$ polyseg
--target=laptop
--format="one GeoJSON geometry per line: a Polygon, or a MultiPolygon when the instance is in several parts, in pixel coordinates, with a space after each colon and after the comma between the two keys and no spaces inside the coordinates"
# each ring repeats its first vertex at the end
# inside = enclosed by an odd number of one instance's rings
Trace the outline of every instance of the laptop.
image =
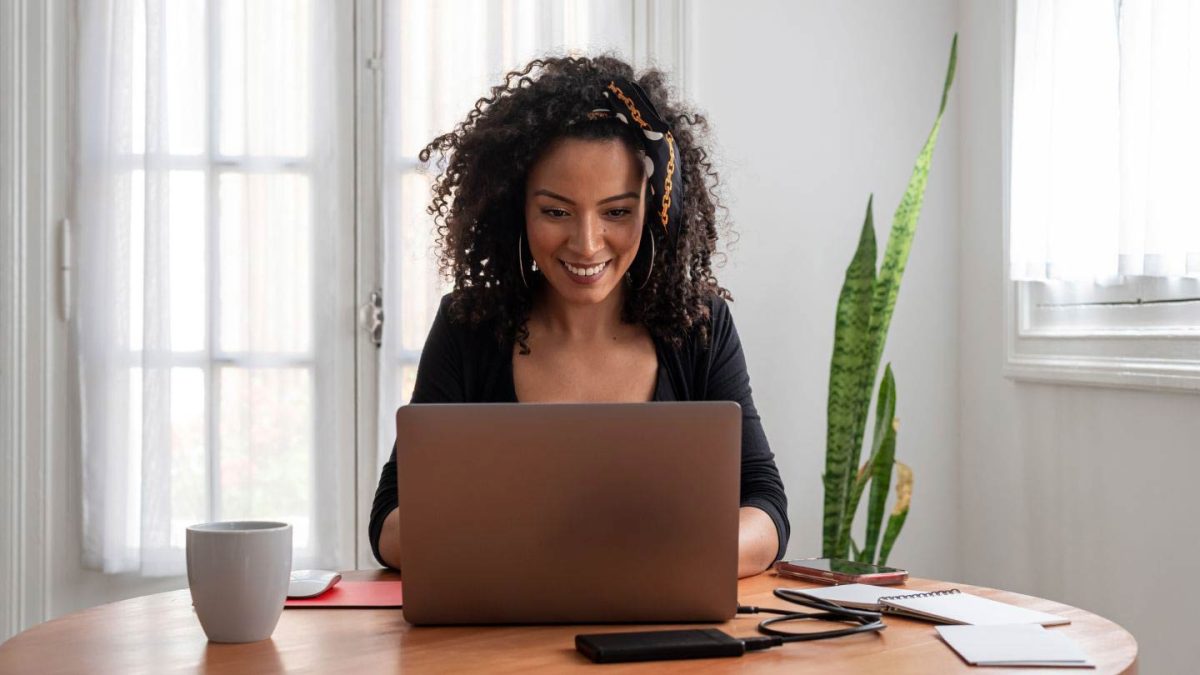
{"type": "Polygon", "coordinates": [[[472,624],[726,621],[736,613],[741,410],[736,402],[414,404],[397,410],[397,473],[405,620],[418,625],[472,624]]]}

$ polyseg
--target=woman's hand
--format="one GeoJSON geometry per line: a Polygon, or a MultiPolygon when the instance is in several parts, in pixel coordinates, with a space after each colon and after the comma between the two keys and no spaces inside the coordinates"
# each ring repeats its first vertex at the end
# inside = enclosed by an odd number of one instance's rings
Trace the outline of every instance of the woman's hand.
{"type": "Polygon", "coordinates": [[[778,534],[773,521],[763,510],[752,506],[740,507],[739,514],[738,576],[740,578],[754,575],[764,571],[773,563],[779,548],[778,534]]]}

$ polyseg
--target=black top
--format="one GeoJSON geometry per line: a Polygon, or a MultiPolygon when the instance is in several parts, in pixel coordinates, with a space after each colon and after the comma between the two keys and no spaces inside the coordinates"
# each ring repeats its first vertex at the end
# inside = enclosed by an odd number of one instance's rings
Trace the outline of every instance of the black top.
{"type": "MultiPolygon", "coordinates": [[[[758,507],[769,515],[777,528],[779,544],[776,561],[784,554],[790,533],[785,491],[755,407],[741,344],[727,303],[717,295],[710,298],[712,326],[708,348],[702,347],[695,329],[679,350],[654,338],[659,364],[654,401],[727,400],[739,403],[743,412],[740,505],[758,507]]],[[[448,314],[449,294],[442,301],[422,352],[411,403],[517,402],[512,373],[513,345],[499,346],[490,325],[474,328],[452,322],[448,314]]],[[[376,557],[383,565],[378,542],[385,518],[397,505],[395,447],[382,470],[369,522],[369,538],[376,557]]]]}

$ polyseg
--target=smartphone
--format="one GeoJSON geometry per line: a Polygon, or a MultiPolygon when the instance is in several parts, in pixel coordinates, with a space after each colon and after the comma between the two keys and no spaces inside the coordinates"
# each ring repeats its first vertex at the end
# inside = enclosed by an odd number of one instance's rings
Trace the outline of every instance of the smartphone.
{"type": "Polygon", "coordinates": [[[809,558],[776,562],[774,568],[777,574],[825,584],[844,584],[855,583],[877,585],[889,585],[904,583],[909,576],[906,570],[841,559],[819,558],[809,558]]]}

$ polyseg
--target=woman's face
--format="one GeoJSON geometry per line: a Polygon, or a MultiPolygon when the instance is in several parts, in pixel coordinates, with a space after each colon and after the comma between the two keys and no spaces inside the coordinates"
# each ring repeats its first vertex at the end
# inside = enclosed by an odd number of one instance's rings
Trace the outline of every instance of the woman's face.
{"type": "Polygon", "coordinates": [[[526,183],[525,215],[527,238],[534,258],[552,290],[568,302],[583,304],[598,304],[619,288],[626,272],[636,257],[642,234],[646,177],[642,162],[619,140],[589,140],[567,138],[554,142],[532,168],[526,183]]]}

